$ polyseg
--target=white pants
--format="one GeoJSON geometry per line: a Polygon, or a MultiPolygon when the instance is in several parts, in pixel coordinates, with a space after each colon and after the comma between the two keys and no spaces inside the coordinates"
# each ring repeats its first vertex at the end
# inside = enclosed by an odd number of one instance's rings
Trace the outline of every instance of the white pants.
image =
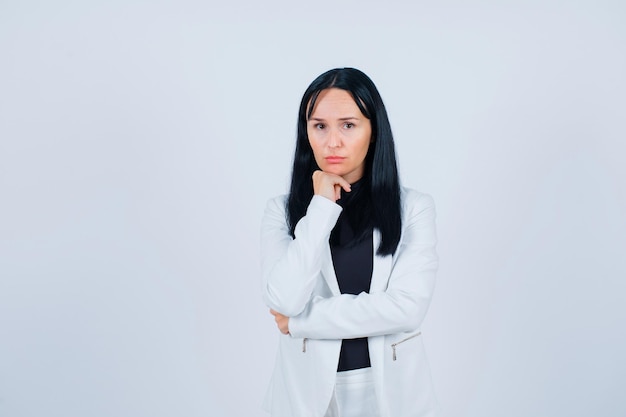
{"type": "Polygon", "coordinates": [[[376,398],[373,378],[371,369],[370,367],[348,371],[338,372],[334,392],[328,409],[326,413],[325,417],[378,417],[379,413],[376,398]]]}

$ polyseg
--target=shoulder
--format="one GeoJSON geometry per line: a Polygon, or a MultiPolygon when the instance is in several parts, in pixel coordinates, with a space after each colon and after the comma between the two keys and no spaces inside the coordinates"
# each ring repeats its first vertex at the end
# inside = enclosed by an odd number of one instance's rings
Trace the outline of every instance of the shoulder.
{"type": "Polygon", "coordinates": [[[273,228],[277,227],[281,228],[286,227],[286,205],[287,195],[280,195],[275,197],[271,198],[267,201],[263,215],[261,224],[262,228],[269,227],[273,228]]]}
{"type": "Polygon", "coordinates": [[[401,190],[402,212],[402,229],[403,231],[400,244],[424,244],[433,245],[436,241],[436,230],[435,226],[436,218],[435,206],[433,198],[428,194],[403,187],[401,190]]]}
{"type": "Polygon", "coordinates": [[[402,209],[403,213],[407,214],[413,212],[420,212],[426,209],[430,209],[434,210],[434,201],[431,195],[409,188],[403,187],[401,189],[401,199],[402,209]]]}
{"type": "Polygon", "coordinates": [[[286,204],[288,196],[286,193],[282,195],[274,196],[267,201],[266,206],[266,212],[280,212],[284,213],[286,209],[286,204]]]}

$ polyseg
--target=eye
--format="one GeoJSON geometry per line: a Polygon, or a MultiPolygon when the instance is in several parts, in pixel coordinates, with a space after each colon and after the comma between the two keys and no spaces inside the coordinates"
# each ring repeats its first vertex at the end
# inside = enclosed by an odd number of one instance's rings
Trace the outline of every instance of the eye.
{"type": "Polygon", "coordinates": [[[325,128],[325,125],[322,123],[318,123],[314,125],[315,129],[321,130],[325,128]]]}
{"type": "Polygon", "coordinates": [[[350,122],[346,122],[345,124],[344,122],[344,128],[349,129],[353,128],[354,126],[354,124],[350,122]]]}

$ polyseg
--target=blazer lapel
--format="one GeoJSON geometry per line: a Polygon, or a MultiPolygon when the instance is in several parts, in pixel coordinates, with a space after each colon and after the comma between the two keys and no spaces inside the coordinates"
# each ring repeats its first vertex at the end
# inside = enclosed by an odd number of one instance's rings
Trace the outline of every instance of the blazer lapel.
{"type": "Polygon", "coordinates": [[[392,255],[382,256],[375,255],[380,242],[380,232],[376,229],[373,230],[373,244],[374,258],[372,276],[370,288],[370,293],[377,292],[381,292],[386,290],[391,270],[392,260],[392,255]]]}
{"type": "Polygon", "coordinates": [[[334,269],[330,247],[331,246],[327,245],[325,250],[324,257],[322,263],[322,274],[327,284],[330,289],[333,296],[336,296],[341,294],[334,269]]]}

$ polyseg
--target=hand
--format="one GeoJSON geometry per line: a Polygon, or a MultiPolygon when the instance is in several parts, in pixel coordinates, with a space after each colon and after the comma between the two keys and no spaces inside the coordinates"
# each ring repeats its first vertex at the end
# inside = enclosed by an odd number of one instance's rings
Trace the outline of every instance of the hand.
{"type": "Polygon", "coordinates": [[[279,313],[272,309],[270,309],[270,313],[274,316],[276,322],[279,330],[284,334],[289,334],[288,321],[289,323],[289,317],[283,315],[279,313]]]}
{"type": "Polygon", "coordinates": [[[324,172],[320,170],[316,170],[313,174],[312,178],[313,184],[314,194],[323,196],[334,202],[340,199],[342,187],[347,192],[351,192],[351,185],[344,179],[340,176],[324,172]]]}

